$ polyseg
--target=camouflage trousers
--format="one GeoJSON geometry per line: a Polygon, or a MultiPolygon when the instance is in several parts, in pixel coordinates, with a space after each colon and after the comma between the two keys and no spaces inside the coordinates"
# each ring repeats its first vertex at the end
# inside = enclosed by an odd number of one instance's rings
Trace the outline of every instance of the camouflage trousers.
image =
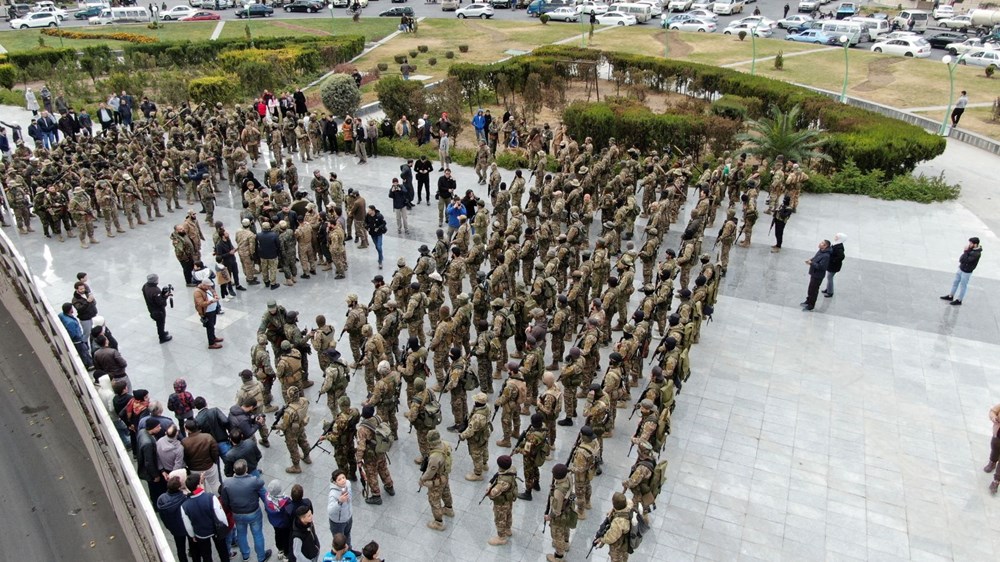
{"type": "Polygon", "coordinates": [[[93,240],[94,238],[94,223],[93,219],[85,215],[80,215],[74,218],[78,227],[78,236],[80,241],[82,242],[86,241],[88,237],[93,240]]]}
{"type": "Polygon", "coordinates": [[[425,457],[429,455],[429,445],[427,441],[427,434],[429,430],[416,429],[416,437],[419,451],[421,458],[425,457]]]}
{"type": "Polygon", "coordinates": [[[331,251],[332,262],[335,267],[336,275],[342,276],[346,274],[348,268],[346,254],[341,247],[339,250],[331,251]]]}
{"type": "Polygon", "coordinates": [[[628,538],[626,535],[617,543],[609,545],[609,556],[611,562],[627,562],[629,557],[628,548],[628,538]]]}
{"type": "Polygon", "coordinates": [[[503,406],[501,414],[501,424],[503,439],[508,440],[512,437],[518,437],[521,431],[519,409],[515,404],[510,406],[503,406]]]}
{"type": "Polygon", "coordinates": [[[291,460],[293,465],[297,466],[302,458],[309,458],[308,450],[310,446],[303,431],[286,430],[284,435],[285,443],[290,455],[291,460]]]}
{"type": "Polygon", "coordinates": [[[493,365],[486,357],[477,357],[477,374],[479,381],[481,391],[487,394],[491,394],[494,392],[493,383],[493,365]]]}
{"type": "Polygon", "coordinates": [[[450,391],[451,401],[451,408],[453,415],[455,425],[462,427],[466,424],[468,416],[468,409],[466,392],[460,383],[456,388],[450,391]]]}
{"type": "Polygon", "coordinates": [[[117,209],[113,208],[108,208],[101,211],[104,222],[106,233],[109,237],[112,236],[112,227],[113,225],[117,232],[124,232],[120,225],[117,209]]]}
{"type": "Polygon", "coordinates": [[[144,224],[140,211],[138,201],[124,202],[123,209],[125,216],[130,228],[134,228],[135,223],[144,224]]]}
{"type": "Polygon", "coordinates": [[[205,219],[206,223],[210,224],[214,224],[214,214],[216,203],[214,196],[210,198],[202,198],[202,204],[205,209],[205,219]]]}
{"type": "Polygon", "coordinates": [[[353,446],[346,445],[340,445],[334,444],[334,458],[338,469],[344,470],[348,477],[355,477],[357,470],[357,463],[355,457],[355,451],[353,446]]]}
{"type": "Polygon", "coordinates": [[[502,538],[512,536],[512,510],[513,504],[508,502],[502,503],[498,503],[494,502],[493,507],[495,525],[497,530],[497,535],[502,538]]]}
{"type": "Polygon", "coordinates": [[[366,359],[364,370],[364,377],[367,391],[370,395],[373,391],[377,373],[375,363],[374,361],[366,359]]]}
{"type": "Polygon", "coordinates": [[[453,503],[453,499],[447,477],[441,478],[444,482],[443,484],[432,484],[427,487],[428,493],[427,497],[431,508],[434,519],[439,522],[443,521],[444,513],[445,509],[452,509],[453,503]]]}
{"type": "Polygon", "coordinates": [[[440,385],[444,385],[448,372],[448,354],[444,351],[439,352],[435,350],[433,358],[433,367],[435,379],[440,385]]]}
{"type": "Polygon", "coordinates": [[[265,374],[263,370],[259,370],[255,375],[257,379],[261,382],[263,386],[264,406],[270,406],[273,400],[272,390],[275,379],[273,375],[270,376],[265,374]]]}
{"type": "Polygon", "coordinates": [[[387,488],[394,488],[392,479],[388,467],[386,456],[385,454],[377,454],[373,459],[364,461],[365,478],[372,496],[381,496],[381,491],[379,485],[379,478],[387,488]]]}
{"type": "Polygon", "coordinates": [[[471,441],[467,443],[470,456],[473,462],[473,471],[476,475],[480,475],[488,470],[489,452],[487,440],[480,444],[473,444],[471,441]]]}
{"type": "Polygon", "coordinates": [[[22,229],[30,228],[31,215],[30,210],[27,206],[23,206],[19,207],[14,207],[13,211],[15,218],[17,228],[22,229]]]}
{"type": "Polygon", "coordinates": [[[720,259],[721,267],[725,270],[727,269],[729,261],[729,256],[732,246],[732,241],[722,241],[720,245],[721,246],[720,253],[720,259]]]}
{"type": "Polygon", "coordinates": [[[315,274],[316,272],[316,256],[311,246],[304,246],[300,245],[298,249],[298,253],[303,273],[304,274],[310,273],[315,274]]]}
{"type": "Polygon", "coordinates": [[[261,259],[261,272],[265,285],[277,285],[277,274],[278,258],[273,259],[261,259]]]}
{"type": "Polygon", "coordinates": [[[539,468],[535,463],[533,459],[526,455],[523,459],[523,465],[525,488],[527,491],[531,491],[535,487],[539,485],[540,479],[540,473],[539,468]]]}
{"type": "Polygon", "coordinates": [[[289,258],[282,259],[280,263],[281,269],[286,281],[289,281],[293,279],[297,276],[298,272],[296,261],[294,255],[289,258]]]}
{"type": "Polygon", "coordinates": [[[588,476],[584,476],[577,473],[575,480],[576,510],[579,513],[583,513],[590,507],[592,491],[592,479],[588,476]]]}
{"type": "Polygon", "coordinates": [[[564,556],[570,546],[569,542],[570,532],[569,528],[563,525],[552,523],[550,525],[550,532],[552,540],[552,545],[557,556],[564,556]]]}
{"type": "Polygon", "coordinates": [[[577,395],[578,387],[575,385],[564,384],[563,393],[563,409],[567,418],[575,418],[577,415],[577,395]]]}
{"type": "Polygon", "coordinates": [[[349,342],[354,362],[357,363],[360,359],[362,355],[361,349],[362,337],[360,331],[355,332],[349,332],[349,342]]]}
{"type": "Polygon", "coordinates": [[[176,185],[165,187],[164,198],[166,202],[166,207],[168,212],[173,212],[174,207],[179,210],[181,206],[179,200],[178,192],[176,185]]]}
{"type": "Polygon", "coordinates": [[[398,420],[396,414],[396,409],[395,405],[385,406],[376,406],[377,415],[384,421],[388,423],[391,429],[394,439],[398,440],[398,420]]]}
{"type": "Polygon", "coordinates": [[[256,281],[255,265],[252,259],[252,254],[248,251],[238,253],[242,270],[248,282],[252,282],[256,281]]]}
{"type": "Polygon", "coordinates": [[[643,284],[652,284],[653,280],[653,274],[655,270],[655,260],[652,259],[648,260],[641,260],[642,268],[642,274],[643,284]]]}

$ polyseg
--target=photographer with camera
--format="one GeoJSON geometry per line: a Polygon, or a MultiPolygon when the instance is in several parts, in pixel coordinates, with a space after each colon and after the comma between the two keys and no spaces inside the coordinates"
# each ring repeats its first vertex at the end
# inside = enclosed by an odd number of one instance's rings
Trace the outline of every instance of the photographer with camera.
{"type": "Polygon", "coordinates": [[[166,308],[168,301],[171,307],[173,307],[173,286],[169,285],[161,289],[158,286],[158,275],[154,274],[147,275],[147,282],[142,288],[143,295],[150,317],[155,321],[160,344],[170,341],[173,337],[165,330],[166,308]]]}

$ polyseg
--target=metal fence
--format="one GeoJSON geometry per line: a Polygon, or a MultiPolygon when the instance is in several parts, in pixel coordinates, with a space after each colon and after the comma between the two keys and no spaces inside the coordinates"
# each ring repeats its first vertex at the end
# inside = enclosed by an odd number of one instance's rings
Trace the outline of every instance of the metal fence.
{"type": "Polygon", "coordinates": [[[37,288],[26,262],[5,234],[0,231],[0,299],[11,311],[24,310],[33,326],[21,324],[26,337],[62,399],[87,451],[95,466],[98,476],[137,561],[172,562],[176,561],[156,516],[145,489],[98,393],[90,376],[79,358],[54,309],[37,288]]]}

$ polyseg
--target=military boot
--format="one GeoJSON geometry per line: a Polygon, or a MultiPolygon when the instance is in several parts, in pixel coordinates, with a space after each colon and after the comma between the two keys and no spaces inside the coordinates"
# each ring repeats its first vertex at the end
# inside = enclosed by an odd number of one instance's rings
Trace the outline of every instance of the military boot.
{"type": "Polygon", "coordinates": [[[443,522],[437,520],[433,520],[427,523],[427,527],[434,530],[441,531],[445,531],[445,526],[443,522]]]}
{"type": "Polygon", "coordinates": [[[115,235],[110,229],[106,231],[106,236],[109,238],[114,238],[115,236],[115,235]]]}
{"type": "Polygon", "coordinates": [[[519,499],[528,501],[532,501],[532,492],[530,487],[523,492],[518,494],[517,496],[519,499]]]}
{"type": "Polygon", "coordinates": [[[993,480],[989,486],[989,491],[991,495],[996,495],[998,490],[998,486],[1000,486],[1000,482],[997,481],[997,480],[993,480]]]}
{"type": "Polygon", "coordinates": [[[61,232],[57,234],[57,238],[59,242],[63,242],[66,240],[61,232]]]}
{"type": "Polygon", "coordinates": [[[86,240],[81,240],[80,242],[81,248],[86,249],[90,248],[89,247],[89,245],[86,240]]]}
{"type": "Polygon", "coordinates": [[[480,474],[476,474],[475,472],[472,472],[465,475],[465,480],[470,481],[481,481],[485,478],[480,474]]]}
{"type": "Polygon", "coordinates": [[[509,541],[504,537],[497,536],[489,539],[488,542],[489,545],[494,546],[505,545],[509,541]]]}
{"type": "Polygon", "coordinates": [[[496,445],[502,447],[510,447],[512,446],[511,441],[509,436],[505,436],[500,440],[496,441],[496,445]]]}
{"type": "Polygon", "coordinates": [[[298,474],[302,472],[298,462],[293,462],[292,466],[286,468],[284,472],[291,474],[298,474]]]}
{"type": "Polygon", "coordinates": [[[584,510],[577,509],[577,516],[578,520],[586,520],[587,518],[586,511],[584,510]]]}
{"type": "Polygon", "coordinates": [[[451,507],[445,507],[443,510],[443,514],[448,517],[454,517],[455,515],[454,509],[451,507]]]}
{"type": "Polygon", "coordinates": [[[89,243],[92,244],[98,244],[100,243],[97,239],[92,236],[90,236],[89,239],[89,243]]]}
{"type": "Polygon", "coordinates": [[[546,557],[546,561],[549,562],[558,562],[564,560],[564,557],[561,555],[552,554],[548,554],[546,557]]]}
{"type": "Polygon", "coordinates": [[[382,499],[380,495],[376,495],[368,498],[364,501],[368,504],[375,505],[382,505],[382,499]]]}
{"type": "Polygon", "coordinates": [[[304,462],[307,464],[312,464],[312,461],[309,455],[307,453],[302,460],[302,462],[304,462]]]}

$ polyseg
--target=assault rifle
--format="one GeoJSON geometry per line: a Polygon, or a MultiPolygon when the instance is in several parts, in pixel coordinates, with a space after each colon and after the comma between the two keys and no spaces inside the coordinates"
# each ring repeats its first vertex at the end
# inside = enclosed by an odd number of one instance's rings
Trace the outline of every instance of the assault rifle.
{"type": "Polygon", "coordinates": [[[365,347],[367,343],[367,339],[362,341],[360,347],[361,351],[361,355],[356,364],[356,366],[351,375],[352,377],[357,374],[357,372],[362,366],[366,356],[365,347]]]}
{"type": "Polygon", "coordinates": [[[366,473],[364,466],[364,461],[358,463],[359,480],[361,482],[363,498],[368,499],[369,495],[366,473]]]}
{"type": "Polygon", "coordinates": [[[498,479],[500,473],[499,471],[494,474],[489,483],[489,487],[480,500],[477,504],[481,505],[483,501],[487,498],[495,486],[498,479]]]}
{"type": "Polygon", "coordinates": [[[323,423],[323,432],[309,450],[310,454],[314,449],[318,448],[325,453],[331,454],[329,451],[319,446],[328,436],[332,434],[334,426],[334,421],[332,420],[323,423]]]}
{"type": "Polygon", "coordinates": [[[572,462],[574,456],[582,441],[582,434],[578,434],[578,436],[571,450],[568,458],[565,466],[570,466],[572,462]]]}
{"type": "MultiPolygon", "coordinates": [[[[495,403],[493,416],[491,418],[491,424],[494,420],[501,407],[499,403],[495,403]]],[[[509,376],[508,379],[504,381],[503,385],[502,385],[499,393],[498,398],[502,395],[509,381],[509,376]]]]}
{"type": "MultiPolygon", "coordinates": [[[[554,477],[550,486],[550,491],[548,497],[544,514],[546,516],[543,520],[543,530],[542,532],[544,536],[546,527],[548,523],[548,517],[550,513],[551,509],[551,503],[554,492],[555,482],[554,477]]],[[[564,501],[563,509],[567,509],[567,502],[564,501]]]]}
{"type": "Polygon", "coordinates": [[[521,434],[515,444],[513,450],[515,454],[523,444],[525,440],[528,433],[529,429],[525,429],[521,434]]]}
{"type": "Polygon", "coordinates": [[[273,432],[276,431],[277,425],[280,423],[287,408],[287,405],[283,405],[275,414],[275,419],[269,429],[269,432],[273,432]]]}
{"type": "Polygon", "coordinates": [[[585,559],[589,559],[589,557],[592,553],[599,540],[603,538],[610,527],[612,516],[610,512],[600,525],[597,531],[586,556],[585,559]]]}

